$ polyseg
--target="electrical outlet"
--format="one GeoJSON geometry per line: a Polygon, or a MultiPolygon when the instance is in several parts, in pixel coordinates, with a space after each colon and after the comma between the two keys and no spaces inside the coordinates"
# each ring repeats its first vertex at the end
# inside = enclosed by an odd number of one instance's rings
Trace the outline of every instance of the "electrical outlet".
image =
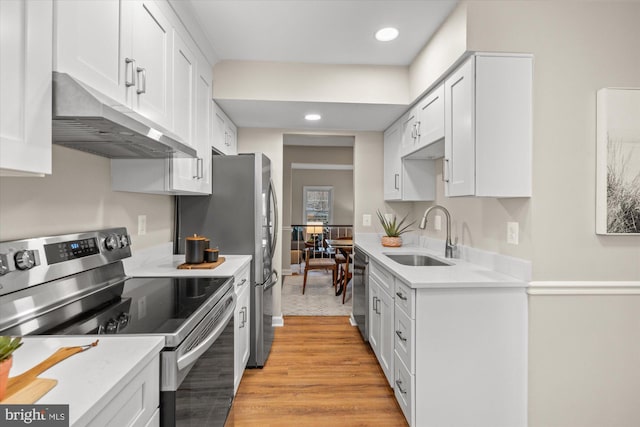
{"type": "Polygon", "coordinates": [[[146,215],[139,215],[138,218],[138,233],[136,233],[140,236],[146,234],[146,230],[147,220],[146,215]]]}
{"type": "Polygon", "coordinates": [[[507,243],[515,245],[519,245],[519,223],[517,222],[507,222],[507,243]]]}
{"type": "Polygon", "coordinates": [[[365,227],[371,226],[371,215],[369,214],[364,214],[363,217],[363,226],[367,226],[365,227]]]}
{"type": "Polygon", "coordinates": [[[440,215],[436,215],[434,218],[434,228],[436,231],[440,231],[442,228],[442,218],[440,215]]]}

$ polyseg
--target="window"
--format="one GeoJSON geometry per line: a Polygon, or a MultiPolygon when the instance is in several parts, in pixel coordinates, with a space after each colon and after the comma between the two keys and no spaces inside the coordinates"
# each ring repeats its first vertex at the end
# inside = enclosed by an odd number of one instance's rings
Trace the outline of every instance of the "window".
{"type": "Polygon", "coordinates": [[[303,219],[302,223],[306,223],[312,221],[320,221],[326,225],[332,223],[333,187],[329,186],[303,186],[303,219]]]}

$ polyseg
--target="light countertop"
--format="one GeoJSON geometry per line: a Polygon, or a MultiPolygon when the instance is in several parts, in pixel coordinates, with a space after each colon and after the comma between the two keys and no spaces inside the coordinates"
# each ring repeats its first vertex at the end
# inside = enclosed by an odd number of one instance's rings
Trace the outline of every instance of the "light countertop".
{"type": "Polygon", "coordinates": [[[130,276],[137,277],[172,276],[190,276],[219,277],[233,276],[239,272],[242,268],[249,264],[252,258],[250,255],[227,255],[221,254],[220,256],[225,258],[225,262],[212,269],[187,269],[183,270],[176,268],[181,264],[185,262],[185,255],[170,255],[145,259],[143,262],[131,268],[126,268],[126,274],[130,276]]]}
{"type": "Polygon", "coordinates": [[[485,267],[460,259],[444,257],[444,244],[441,253],[416,245],[402,246],[398,248],[382,247],[379,236],[372,234],[356,234],[355,239],[356,251],[360,249],[395,276],[413,288],[463,288],[476,287],[480,288],[499,287],[527,287],[527,283],[516,278],[497,272],[485,267]],[[422,254],[430,256],[451,264],[450,266],[409,266],[400,264],[387,257],[384,253],[405,254],[422,254]]]}
{"type": "Polygon", "coordinates": [[[59,383],[35,403],[40,404],[69,404],[70,425],[84,425],[91,420],[114,398],[117,391],[123,387],[143,368],[155,358],[159,358],[159,353],[164,344],[164,338],[149,336],[123,337],[94,336],[89,335],[78,337],[51,336],[47,337],[23,337],[24,344],[15,352],[10,377],[16,376],[43,361],[61,347],[84,345],[89,344],[99,338],[98,346],[69,357],[39,375],[40,378],[56,379],[59,383]]]}

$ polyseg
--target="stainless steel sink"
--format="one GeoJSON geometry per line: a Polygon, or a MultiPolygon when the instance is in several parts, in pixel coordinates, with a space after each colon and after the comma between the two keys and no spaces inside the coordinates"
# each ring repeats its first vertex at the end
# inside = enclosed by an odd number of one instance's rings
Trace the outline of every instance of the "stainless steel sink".
{"type": "Polygon", "coordinates": [[[450,266],[451,264],[429,256],[420,254],[384,254],[392,260],[398,263],[403,265],[414,266],[450,266]]]}

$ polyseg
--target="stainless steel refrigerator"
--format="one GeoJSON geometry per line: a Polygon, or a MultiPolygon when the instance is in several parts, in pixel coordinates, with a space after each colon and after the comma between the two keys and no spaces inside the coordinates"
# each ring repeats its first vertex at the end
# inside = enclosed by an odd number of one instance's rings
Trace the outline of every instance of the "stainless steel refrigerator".
{"type": "Polygon", "coordinates": [[[252,255],[251,270],[251,351],[248,363],[250,367],[263,367],[270,352],[273,339],[272,312],[272,289],[279,281],[278,274],[273,267],[273,257],[275,249],[278,225],[276,196],[271,177],[271,160],[262,153],[253,153],[230,156],[222,156],[214,155],[212,159],[212,196],[179,196],[176,200],[176,253],[184,253],[184,238],[194,234],[206,236],[211,240],[211,244],[218,247],[221,254],[237,254],[252,255]]]}

